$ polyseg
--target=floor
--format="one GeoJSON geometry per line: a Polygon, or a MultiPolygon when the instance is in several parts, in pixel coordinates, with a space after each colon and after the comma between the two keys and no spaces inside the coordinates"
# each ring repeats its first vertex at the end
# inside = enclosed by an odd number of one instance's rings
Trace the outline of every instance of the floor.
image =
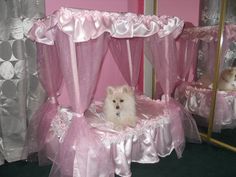
{"type": "MultiPolygon", "coordinates": [[[[153,164],[142,164],[132,163],[131,167],[132,173],[132,177],[236,177],[236,153],[205,143],[201,144],[195,144],[187,143],[182,158],[178,159],[177,158],[174,151],[171,155],[161,159],[159,163],[153,164]]],[[[50,170],[51,166],[43,166],[39,167],[37,163],[28,162],[22,161],[10,163],[0,166],[0,177],[48,177],[50,170]]]]}

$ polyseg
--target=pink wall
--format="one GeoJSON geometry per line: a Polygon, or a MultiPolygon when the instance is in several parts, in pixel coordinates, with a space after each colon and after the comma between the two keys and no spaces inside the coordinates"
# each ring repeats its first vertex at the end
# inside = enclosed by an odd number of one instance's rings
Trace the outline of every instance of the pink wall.
{"type": "Polygon", "coordinates": [[[157,0],[158,2],[158,15],[163,15],[163,14],[172,16],[172,15],[180,17],[182,19],[187,22],[190,22],[194,24],[194,26],[198,26],[199,22],[199,8],[200,0],[157,0]]]}
{"type": "MultiPolygon", "coordinates": [[[[127,11],[128,7],[128,5],[127,0],[55,0],[46,0],[46,14],[49,14],[54,11],[58,9],[63,6],[64,7],[84,8],[87,9],[94,9],[108,11],[116,11],[118,12],[127,11]]],[[[135,0],[130,0],[133,1],[135,0]]]]}
{"type": "MultiPolygon", "coordinates": [[[[69,7],[87,9],[92,9],[108,11],[123,12],[127,12],[142,13],[143,11],[143,0],[56,0],[58,1],[47,0],[46,2],[45,0],[46,14],[50,14],[61,7],[69,7]]],[[[102,100],[105,95],[105,90],[108,85],[119,85],[125,82],[122,77],[120,72],[115,63],[111,58],[112,58],[110,53],[108,51],[108,53],[104,61],[102,68],[101,76],[98,82],[97,89],[95,95],[95,99],[97,99],[102,100]]],[[[59,98],[65,102],[65,98],[67,100],[66,92],[64,90],[63,93],[61,97],[59,98]]],[[[142,83],[142,79],[140,83],[141,85],[142,83]]],[[[61,89],[65,90],[65,87],[61,89]]]]}

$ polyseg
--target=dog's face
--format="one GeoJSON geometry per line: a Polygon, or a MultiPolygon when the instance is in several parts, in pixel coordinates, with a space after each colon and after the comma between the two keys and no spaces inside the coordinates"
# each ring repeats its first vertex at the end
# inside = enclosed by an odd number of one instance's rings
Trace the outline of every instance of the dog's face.
{"type": "Polygon", "coordinates": [[[130,98],[133,97],[133,93],[132,89],[128,86],[124,85],[125,86],[117,87],[108,87],[107,90],[107,98],[114,109],[118,111],[124,109],[125,106],[126,108],[128,103],[129,105],[130,98]]]}
{"type": "Polygon", "coordinates": [[[222,79],[223,79],[228,82],[232,82],[236,81],[236,67],[231,67],[233,68],[228,68],[222,71],[221,75],[222,79]]]}
{"type": "Polygon", "coordinates": [[[123,85],[125,86],[113,87],[108,87],[107,90],[107,94],[105,100],[103,110],[104,108],[105,118],[110,121],[117,125],[125,126],[128,125],[134,127],[136,124],[136,114],[135,97],[132,88],[127,85],[123,85]]]}

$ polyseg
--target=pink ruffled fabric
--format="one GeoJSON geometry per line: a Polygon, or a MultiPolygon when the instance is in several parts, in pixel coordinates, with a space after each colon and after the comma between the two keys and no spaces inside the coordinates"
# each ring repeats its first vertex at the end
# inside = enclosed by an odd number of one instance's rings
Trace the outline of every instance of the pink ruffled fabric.
{"type": "MultiPolygon", "coordinates": [[[[204,88],[198,85],[194,85],[194,83],[188,83],[190,84],[185,83],[177,88],[176,95],[177,100],[181,102],[184,106],[186,110],[193,114],[199,115],[200,116],[206,119],[205,123],[208,120],[210,112],[211,104],[212,90],[208,88],[204,88]]],[[[235,128],[236,126],[236,92],[217,91],[217,95],[215,112],[213,128],[213,131],[218,132],[219,132],[224,128],[235,128]]],[[[207,124],[204,125],[207,126],[207,124]]]]}
{"type": "MultiPolygon", "coordinates": [[[[112,123],[106,122],[102,110],[103,102],[97,102],[91,105],[88,111],[86,111],[85,116],[92,129],[90,130],[95,132],[96,136],[104,144],[100,148],[103,158],[106,158],[107,164],[107,169],[98,169],[105,165],[99,166],[96,160],[87,161],[86,167],[89,172],[94,172],[95,174],[90,173],[90,176],[113,176],[114,172],[122,177],[131,176],[130,166],[131,162],[150,163],[154,163],[159,161],[160,157],[164,157],[170,154],[174,149],[176,152],[178,157],[181,157],[185,144],[185,139],[182,125],[183,117],[180,109],[178,105],[172,104],[166,107],[166,103],[159,101],[154,101],[144,96],[137,96],[137,109],[138,123],[135,128],[128,127],[124,130],[117,131],[112,128],[112,123]]],[[[77,133],[81,123],[76,124],[75,121],[80,119],[77,114],[66,108],[59,108],[50,126],[48,138],[45,140],[47,149],[50,154],[45,154],[49,157],[56,155],[51,154],[52,151],[57,152],[55,148],[55,142],[62,143],[68,139],[64,139],[69,126],[73,126],[77,133]]],[[[68,174],[73,172],[73,176],[80,176],[84,170],[80,169],[85,165],[80,165],[81,154],[79,155],[80,150],[75,143],[74,147],[75,159],[67,159],[72,158],[67,152],[66,156],[62,157],[63,161],[60,166],[60,167],[64,169],[56,170],[51,171],[64,171],[64,173],[68,174]],[[65,160],[73,161],[73,165],[64,163],[69,161],[65,160]]],[[[93,152],[90,152],[88,157],[85,159],[92,159],[98,156],[97,150],[93,152]]],[[[67,151],[70,152],[71,147],[67,146],[67,151]]],[[[73,138],[76,142],[77,137],[72,137],[73,138]]]]}
{"type": "Polygon", "coordinates": [[[49,16],[45,19],[37,21],[33,26],[28,34],[30,38],[38,42],[50,45],[53,45],[55,40],[55,33],[57,28],[61,31],[72,37],[74,42],[82,42],[97,38],[103,33],[107,32],[113,37],[120,38],[143,37],[150,36],[157,33],[160,38],[168,35],[171,33],[175,33],[175,37],[181,32],[184,24],[183,21],[176,17],[162,16],[161,17],[153,16],[138,15],[133,13],[124,13],[102,12],[94,10],[87,10],[66,8],[62,8],[53,14],[49,16]]]}

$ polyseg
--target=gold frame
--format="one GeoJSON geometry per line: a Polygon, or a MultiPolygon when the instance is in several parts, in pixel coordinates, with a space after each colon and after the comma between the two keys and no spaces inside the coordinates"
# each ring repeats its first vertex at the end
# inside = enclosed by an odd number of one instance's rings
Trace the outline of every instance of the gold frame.
{"type": "Polygon", "coordinates": [[[221,59],[222,52],[223,38],[224,29],[225,19],[227,8],[228,0],[221,0],[221,3],[220,8],[221,6],[220,12],[219,31],[217,38],[218,37],[216,56],[215,60],[215,64],[214,68],[215,68],[214,72],[213,91],[212,96],[212,100],[210,112],[209,119],[207,134],[203,133],[200,133],[202,140],[206,141],[215,145],[225,148],[234,152],[236,152],[236,147],[223,142],[216,139],[212,138],[213,125],[214,121],[214,117],[216,101],[217,92],[219,75],[219,71],[221,59]]]}
{"type": "MultiPolygon", "coordinates": [[[[152,99],[156,99],[156,90],[157,92],[156,83],[156,73],[154,67],[152,70],[152,99]]],[[[157,5],[158,5],[157,0],[154,0],[153,14],[156,14],[157,16],[157,8],[158,10],[157,5]]]]}

